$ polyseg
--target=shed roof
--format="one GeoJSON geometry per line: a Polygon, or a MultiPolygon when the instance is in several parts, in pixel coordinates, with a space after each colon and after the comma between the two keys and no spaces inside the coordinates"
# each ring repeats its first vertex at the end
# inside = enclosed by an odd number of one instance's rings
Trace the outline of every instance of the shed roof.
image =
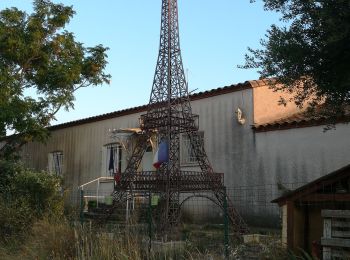
{"type": "Polygon", "coordinates": [[[304,196],[312,193],[325,186],[330,185],[337,182],[342,179],[350,176],[350,164],[348,165],[328,174],[323,176],[296,189],[287,193],[276,199],[271,201],[273,203],[278,203],[279,205],[283,205],[288,201],[294,201],[304,196]]]}

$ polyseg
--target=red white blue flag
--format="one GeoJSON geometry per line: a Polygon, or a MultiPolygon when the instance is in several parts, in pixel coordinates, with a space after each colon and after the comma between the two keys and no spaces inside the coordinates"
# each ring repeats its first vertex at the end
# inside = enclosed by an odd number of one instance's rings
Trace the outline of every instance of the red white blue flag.
{"type": "Polygon", "coordinates": [[[167,162],[168,162],[169,158],[168,149],[168,144],[166,141],[162,141],[159,143],[159,147],[154,157],[153,164],[153,165],[157,170],[161,165],[162,163],[167,162]]]}

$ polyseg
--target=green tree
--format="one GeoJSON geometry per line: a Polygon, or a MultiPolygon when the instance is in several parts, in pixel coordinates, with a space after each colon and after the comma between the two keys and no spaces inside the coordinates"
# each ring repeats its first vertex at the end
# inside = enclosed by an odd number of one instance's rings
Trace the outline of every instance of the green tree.
{"type": "Polygon", "coordinates": [[[343,114],[343,107],[350,104],[350,0],[263,0],[265,10],[280,12],[283,26],[272,25],[267,32],[266,39],[261,40],[262,49],[256,49],[248,48],[249,52],[246,56],[246,62],[243,68],[258,68],[262,78],[274,78],[270,82],[273,89],[283,89],[295,94],[291,100],[301,107],[306,100],[313,107],[321,102],[325,102],[327,112],[333,115],[343,114]],[[275,83],[282,83],[282,86],[275,83]]]}
{"type": "Polygon", "coordinates": [[[74,93],[77,89],[89,86],[95,86],[110,82],[110,76],[104,72],[107,62],[106,48],[101,45],[93,47],[84,47],[82,43],[76,41],[73,33],[69,32],[64,29],[75,13],[72,7],[52,3],[48,0],[34,0],[34,13],[28,14],[15,8],[5,9],[0,12],[0,140],[6,136],[6,132],[10,131],[14,134],[6,138],[6,145],[0,145],[0,158],[15,151],[26,142],[35,140],[42,141],[49,135],[46,128],[55,117],[55,115],[60,108],[73,109],[74,93]]]}

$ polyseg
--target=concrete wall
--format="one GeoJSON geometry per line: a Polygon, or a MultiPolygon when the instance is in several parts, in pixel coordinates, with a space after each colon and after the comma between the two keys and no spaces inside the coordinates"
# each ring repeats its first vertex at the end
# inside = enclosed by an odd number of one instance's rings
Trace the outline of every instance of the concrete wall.
{"type": "Polygon", "coordinates": [[[270,123],[276,120],[287,117],[296,113],[304,111],[306,107],[305,105],[302,109],[297,107],[294,102],[288,102],[286,106],[278,104],[282,97],[287,101],[295,95],[287,92],[281,91],[274,91],[267,85],[265,81],[261,80],[257,81],[251,81],[253,88],[253,104],[254,116],[253,120],[254,124],[259,124],[270,123]]]}
{"type": "Polygon", "coordinates": [[[286,130],[262,132],[255,133],[255,146],[257,155],[256,159],[259,166],[258,171],[254,174],[259,175],[262,183],[277,183],[275,182],[299,184],[306,183],[347,165],[350,163],[350,159],[349,155],[350,149],[350,124],[337,124],[334,130],[323,131],[325,126],[319,126],[300,128],[294,128],[286,130]]]}

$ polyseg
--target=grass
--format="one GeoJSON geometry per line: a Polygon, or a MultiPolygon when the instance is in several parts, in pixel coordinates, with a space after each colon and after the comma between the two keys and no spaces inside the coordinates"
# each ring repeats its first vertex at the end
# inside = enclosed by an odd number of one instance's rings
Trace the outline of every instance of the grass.
{"type": "MultiPolygon", "coordinates": [[[[101,229],[97,229],[88,224],[83,226],[79,224],[73,225],[66,221],[55,222],[51,222],[47,220],[42,220],[35,223],[30,233],[26,239],[19,241],[14,239],[11,243],[0,246],[0,259],[8,260],[31,259],[49,259],[58,260],[75,259],[79,260],[122,259],[128,260],[151,259],[216,259],[220,256],[205,250],[206,247],[203,241],[210,243],[207,238],[198,242],[194,238],[190,244],[189,239],[182,248],[173,248],[155,252],[148,252],[148,244],[147,236],[142,234],[138,228],[122,229],[118,228],[114,229],[110,227],[108,231],[101,229]]],[[[206,233],[191,233],[192,239],[195,236],[206,236],[206,233]]]]}
{"type": "MultiPolygon", "coordinates": [[[[179,248],[169,248],[161,250],[148,251],[149,245],[147,231],[142,225],[132,225],[128,228],[124,228],[119,226],[110,226],[107,228],[96,228],[89,224],[82,225],[78,224],[72,224],[67,221],[59,221],[51,222],[48,220],[41,220],[35,223],[31,231],[24,240],[14,239],[12,243],[0,246],[0,259],[8,260],[31,259],[41,259],[64,260],[69,259],[76,260],[123,259],[131,260],[148,259],[152,260],[165,259],[224,259],[224,248],[223,225],[197,225],[191,224],[183,225],[181,230],[183,235],[182,238],[185,244],[179,248]]],[[[279,236],[270,234],[270,238],[262,243],[252,245],[240,244],[236,241],[231,240],[230,251],[231,259],[245,259],[246,254],[250,249],[258,250],[259,259],[289,259],[286,250],[280,246],[279,236]]]]}
{"type": "Polygon", "coordinates": [[[85,226],[81,227],[80,225],[73,226],[66,222],[59,222],[51,223],[47,220],[43,220],[38,222],[34,225],[30,235],[21,243],[15,243],[16,246],[3,245],[0,255],[0,259],[60,259],[142,259],[141,251],[139,246],[137,237],[130,234],[117,237],[104,231],[98,232],[89,226],[85,226]]]}

